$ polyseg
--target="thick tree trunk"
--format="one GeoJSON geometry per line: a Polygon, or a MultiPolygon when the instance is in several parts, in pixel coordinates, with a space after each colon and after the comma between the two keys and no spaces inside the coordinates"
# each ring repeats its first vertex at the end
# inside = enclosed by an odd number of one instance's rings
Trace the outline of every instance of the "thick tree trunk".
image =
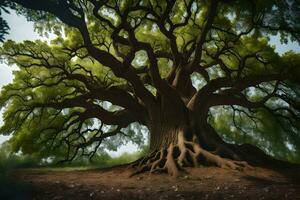
{"type": "Polygon", "coordinates": [[[207,122],[205,114],[196,115],[189,111],[182,109],[175,108],[170,111],[158,112],[149,125],[150,133],[150,150],[149,154],[134,164],[136,171],[134,174],[146,171],[154,172],[161,171],[165,171],[176,178],[185,167],[196,167],[200,165],[213,166],[224,168],[241,170],[245,168],[252,168],[253,165],[268,165],[274,167],[279,166],[277,167],[287,166],[285,162],[279,161],[272,158],[255,146],[247,144],[241,145],[227,144],[207,122]],[[174,111],[179,113],[175,115],[174,111]],[[185,112],[179,112],[179,110],[183,111],[185,112]]]}
{"type": "Polygon", "coordinates": [[[159,149],[168,147],[171,143],[175,144],[177,143],[178,135],[180,128],[174,127],[164,127],[164,126],[160,128],[160,130],[152,132],[150,135],[151,135],[150,142],[150,151],[154,151],[159,149]]]}
{"type": "MultiPolygon", "coordinates": [[[[244,167],[251,167],[245,162],[239,160],[237,155],[228,147],[225,144],[217,135],[207,135],[198,131],[205,131],[205,129],[199,129],[198,124],[194,123],[195,119],[191,119],[192,116],[187,109],[183,109],[173,108],[169,113],[165,110],[154,117],[150,124],[150,150],[149,155],[143,158],[134,165],[137,169],[136,173],[147,171],[153,172],[160,171],[166,171],[173,176],[178,176],[184,167],[196,167],[200,165],[209,165],[218,166],[223,168],[240,169],[244,167]],[[180,109],[184,112],[178,112],[180,109]],[[175,116],[174,109],[177,113],[175,116]]],[[[207,123],[205,128],[209,127],[207,123]]]]}

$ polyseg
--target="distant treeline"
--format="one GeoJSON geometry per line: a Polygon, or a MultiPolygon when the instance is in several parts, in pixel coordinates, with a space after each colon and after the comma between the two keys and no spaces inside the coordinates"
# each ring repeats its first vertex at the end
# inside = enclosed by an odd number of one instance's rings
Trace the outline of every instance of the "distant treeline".
{"type": "Polygon", "coordinates": [[[104,168],[122,164],[129,163],[137,159],[146,154],[148,148],[146,146],[136,152],[130,153],[126,152],[117,157],[113,157],[106,152],[98,152],[91,160],[87,157],[79,157],[71,162],[59,163],[59,158],[54,158],[44,159],[38,158],[33,155],[24,155],[21,153],[12,153],[5,144],[0,147],[0,173],[4,174],[3,173],[10,170],[18,168],[41,168],[45,167],[46,168],[50,167],[53,168],[70,167],[77,168],[75,167],[81,168],[79,167],[86,168],[104,168]]]}

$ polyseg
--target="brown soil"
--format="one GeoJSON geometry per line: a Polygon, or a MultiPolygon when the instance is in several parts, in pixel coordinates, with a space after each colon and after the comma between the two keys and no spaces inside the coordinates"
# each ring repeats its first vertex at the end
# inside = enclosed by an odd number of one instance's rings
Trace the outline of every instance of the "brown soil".
{"type": "Polygon", "coordinates": [[[155,174],[145,173],[130,177],[132,170],[125,166],[122,166],[109,169],[102,169],[82,171],[60,172],[54,172],[34,170],[18,170],[11,174],[14,179],[28,183],[33,186],[32,195],[32,199],[50,199],[54,200],[67,199],[77,200],[78,199],[103,199],[107,200],[118,199],[152,199],[156,200],[163,199],[186,199],[251,199],[255,200],[262,199],[290,199],[288,200],[300,199],[300,170],[285,170],[280,173],[272,170],[260,168],[248,169],[243,171],[229,170],[212,167],[203,167],[187,169],[187,173],[175,179],[165,174],[155,174]]]}

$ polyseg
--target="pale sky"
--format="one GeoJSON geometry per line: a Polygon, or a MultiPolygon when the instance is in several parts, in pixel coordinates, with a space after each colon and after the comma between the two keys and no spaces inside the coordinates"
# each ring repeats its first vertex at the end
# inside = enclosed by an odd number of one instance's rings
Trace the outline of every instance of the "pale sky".
{"type": "MultiPolygon", "coordinates": [[[[7,21],[10,28],[9,33],[6,37],[6,39],[11,39],[20,42],[24,40],[33,40],[37,39],[46,40],[50,39],[39,36],[34,30],[32,22],[28,22],[23,16],[17,16],[13,10],[10,14],[3,13],[3,18],[7,21]]],[[[271,44],[276,46],[276,51],[281,54],[289,50],[293,50],[299,52],[300,52],[300,46],[295,42],[290,42],[287,44],[280,44],[279,37],[273,36],[270,42],[271,44]]],[[[4,85],[12,81],[13,78],[12,73],[12,67],[9,67],[4,64],[0,64],[0,89],[4,85]]],[[[122,152],[129,151],[131,152],[137,149],[133,144],[129,144],[120,148],[117,152],[112,152],[111,155],[116,155],[122,152]]],[[[8,140],[8,137],[0,135],[0,146],[3,141],[8,140]]],[[[2,118],[2,112],[0,112],[0,125],[3,125],[2,118]]]]}

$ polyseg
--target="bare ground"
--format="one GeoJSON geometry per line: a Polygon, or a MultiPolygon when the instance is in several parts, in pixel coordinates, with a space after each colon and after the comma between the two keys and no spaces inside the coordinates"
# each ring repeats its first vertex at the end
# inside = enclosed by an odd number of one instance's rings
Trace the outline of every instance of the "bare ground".
{"type": "Polygon", "coordinates": [[[70,199],[74,200],[85,199],[103,199],[107,200],[138,199],[152,199],[156,200],[163,199],[177,199],[182,200],[195,199],[251,199],[255,200],[262,199],[290,199],[288,200],[300,199],[300,170],[286,170],[280,172],[262,168],[247,169],[243,171],[229,170],[212,167],[203,167],[187,169],[187,173],[176,179],[171,177],[166,174],[152,174],[146,173],[130,177],[129,176],[132,172],[131,168],[123,166],[106,169],[101,169],[93,170],[64,172],[60,171],[22,170],[14,171],[10,176],[15,180],[30,184],[33,188],[30,193],[30,199],[49,199],[53,200],[70,199]]]}

